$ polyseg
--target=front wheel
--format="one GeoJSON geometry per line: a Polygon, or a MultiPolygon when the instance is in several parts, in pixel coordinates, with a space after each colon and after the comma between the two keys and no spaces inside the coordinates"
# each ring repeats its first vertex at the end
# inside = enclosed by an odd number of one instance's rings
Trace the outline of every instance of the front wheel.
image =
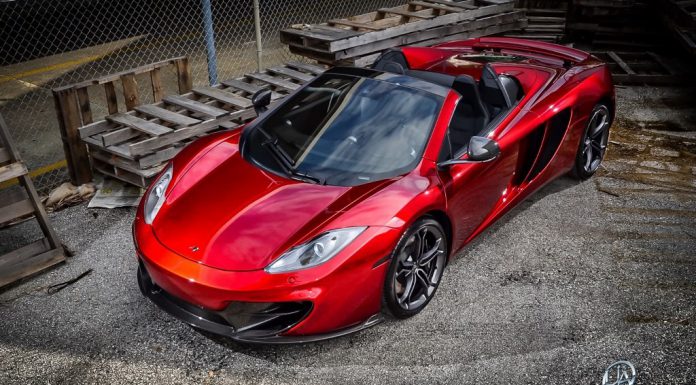
{"type": "Polygon", "coordinates": [[[598,169],[605,155],[608,141],[611,119],[608,107],[601,103],[593,108],[586,128],[580,143],[574,167],[570,174],[579,180],[585,180],[591,177],[598,169]]]}
{"type": "Polygon", "coordinates": [[[384,303],[391,314],[398,318],[408,318],[418,313],[427,305],[434,295],[442,277],[448,253],[448,242],[442,226],[436,221],[430,218],[422,218],[414,223],[405,233],[398,243],[392,255],[391,262],[385,281],[384,292],[384,303]]]}

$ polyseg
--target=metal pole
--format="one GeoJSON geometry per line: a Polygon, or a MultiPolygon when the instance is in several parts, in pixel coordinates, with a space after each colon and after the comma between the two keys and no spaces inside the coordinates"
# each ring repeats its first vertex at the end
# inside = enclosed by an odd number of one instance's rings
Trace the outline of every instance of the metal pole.
{"type": "Polygon", "coordinates": [[[217,72],[217,59],[215,45],[215,39],[213,26],[211,0],[202,0],[202,5],[204,29],[204,36],[207,55],[208,73],[209,81],[211,85],[217,84],[218,73],[217,72]]]}
{"type": "Polygon", "coordinates": [[[259,0],[253,0],[254,16],[255,35],[256,39],[257,57],[257,70],[260,72],[262,69],[262,47],[261,36],[260,17],[259,4],[259,0]]]}

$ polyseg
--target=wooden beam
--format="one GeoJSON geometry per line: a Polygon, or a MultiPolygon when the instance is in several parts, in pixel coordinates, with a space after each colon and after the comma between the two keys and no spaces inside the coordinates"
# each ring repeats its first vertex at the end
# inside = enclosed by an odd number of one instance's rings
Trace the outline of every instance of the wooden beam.
{"type": "Polygon", "coordinates": [[[135,110],[143,114],[148,115],[173,124],[180,126],[187,126],[199,123],[200,120],[159,107],[154,105],[149,104],[135,107],[135,110]]]}
{"type": "Polygon", "coordinates": [[[124,125],[152,136],[159,136],[171,132],[172,129],[134,116],[129,114],[117,113],[106,117],[106,119],[112,122],[124,125]]]}
{"type": "Polygon", "coordinates": [[[196,101],[187,98],[179,95],[171,95],[164,98],[163,100],[167,103],[179,106],[188,110],[196,112],[215,118],[221,117],[228,114],[229,112],[225,110],[196,101]]]}
{"type": "Polygon", "coordinates": [[[0,167],[0,183],[19,177],[28,173],[26,166],[21,162],[15,162],[4,166],[0,167]]]}
{"type": "Polygon", "coordinates": [[[225,104],[231,105],[243,109],[252,107],[252,103],[249,99],[218,89],[210,87],[198,87],[193,89],[193,92],[196,94],[205,96],[221,102],[225,104]]]}
{"type": "Polygon", "coordinates": [[[65,88],[53,91],[55,107],[58,118],[62,141],[71,181],[74,185],[79,186],[92,180],[92,174],[90,166],[89,157],[86,146],[80,139],[78,129],[81,125],[81,119],[77,96],[77,92],[72,88],[65,88]]]}

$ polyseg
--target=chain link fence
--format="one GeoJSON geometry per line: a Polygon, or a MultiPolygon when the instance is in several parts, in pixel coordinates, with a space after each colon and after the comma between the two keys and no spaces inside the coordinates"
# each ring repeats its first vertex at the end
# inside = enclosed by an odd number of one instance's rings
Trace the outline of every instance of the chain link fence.
{"type": "MultiPolygon", "coordinates": [[[[44,193],[68,179],[51,89],[177,56],[188,56],[191,60],[194,85],[207,84],[209,75],[205,40],[204,5],[210,2],[217,59],[218,80],[228,79],[257,68],[257,51],[255,34],[253,0],[18,0],[12,1],[0,0],[0,111],[10,126],[11,133],[32,173],[37,188],[44,193]]],[[[300,60],[279,42],[278,31],[293,24],[318,22],[368,12],[381,7],[402,4],[405,0],[349,0],[345,1],[259,0],[262,52],[262,67],[270,66],[289,60],[300,60]]]]}

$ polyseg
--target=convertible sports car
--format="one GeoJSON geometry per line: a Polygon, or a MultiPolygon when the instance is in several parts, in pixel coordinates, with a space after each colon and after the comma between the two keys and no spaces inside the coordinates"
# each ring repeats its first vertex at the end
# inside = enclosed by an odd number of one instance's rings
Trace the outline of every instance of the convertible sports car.
{"type": "Polygon", "coordinates": [[[252,97],[260,116],[240,130],[220,132],[197,140],[178,154],[147,191],[132,227],[139,265],[138,278],[142,292],[163,309],[195,327],[240,341],[263,343],[303,342],[340,336],[378,323],[386,312],[400,319],[418,314],[434,296],[449,258],[496,220],[537,189],[568,172],[581,180],[592,176],[604,156],[614,109],[614,91],[608,67],[587,53],[560,45],[505,38],[481,38],[426,47],[407,47],[386,51],[370,69],[333,67],[265,112],[271,93],[263,90],[252,97]]]}

